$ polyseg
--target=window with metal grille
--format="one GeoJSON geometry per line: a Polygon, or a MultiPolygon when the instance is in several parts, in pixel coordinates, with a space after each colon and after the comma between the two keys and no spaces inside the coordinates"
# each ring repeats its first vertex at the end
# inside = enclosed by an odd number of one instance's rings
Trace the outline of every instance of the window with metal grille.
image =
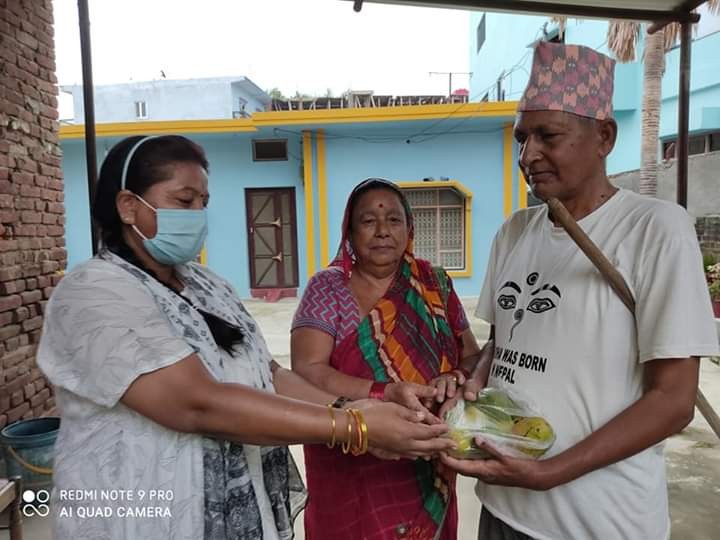
{"type": "Polygon", "coordinates": [[[410,204],[414,220],[415,235],[414,250],[417,257],[428,260],[434,265],[439,265],[448,270],[462,270],[466,267],[465,238],[465,217],[466,199],[455,189],[448,187],[444,188],[408,188],[402,189],[410,204]]]}
{"type": "MultiPolygon", "coordinates": [[[[720,131],[690,136],[688,143],[688,155],[695,155],[718,151],[720,151],[720,131]]],[[[676,157],[677,148],[676,150],[677,138],[665,139],[662,144],[663,159],[671,159],[676,157]]]]}

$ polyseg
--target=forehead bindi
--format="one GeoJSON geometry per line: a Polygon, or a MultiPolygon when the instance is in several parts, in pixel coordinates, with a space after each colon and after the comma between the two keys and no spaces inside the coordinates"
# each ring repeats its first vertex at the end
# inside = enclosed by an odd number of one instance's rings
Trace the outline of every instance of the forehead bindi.
{"type": "Polygon", "coordinates": [[[366,192],[357,202],[357,207],[365,209],[372,208],[372,209],[383,208],[387,208],[391,209],[395,207],[402,208],[401,202],[398,196],[393,192],[383,189],[379,189],[366,192]]]}

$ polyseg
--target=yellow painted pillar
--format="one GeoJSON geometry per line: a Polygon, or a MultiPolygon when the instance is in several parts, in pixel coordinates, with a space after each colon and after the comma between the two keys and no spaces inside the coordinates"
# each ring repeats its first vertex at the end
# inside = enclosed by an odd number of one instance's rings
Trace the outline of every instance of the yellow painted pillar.
{"type": "Polygon", "coordinates": [[[320,262],[323,268],[329,264],[329,238],[328,223],[329,219],[328,208],[327,180],[326,167],[326,150],[324,132],[320,129],[317,134],[317,157],[318,179],[319,230],[320,244],[320,262]]]}
{"type": "Polygon", "coordinates": [[[518,168],[517,175],[518,173],[518,208],[521,209],[527,208],[527,194],[528,186],[525,179],[522,169],[518,168]]]}
{"type": "Polygon", "coordinates": [[[503,134],[503,203],[504,217],[506,218],[510,216],[513,210],[513,137],[512,132],[513,126],[511,122],[504,125],[503,134]]]}
{"type": "Polygon", "coordinates": [[[309,279],[316,271],[315,248],[315,225],[314,202],[313,177],[312,150],[312,133],[309,131],[303,131],[303,170],[305,205],[306,237],[306,246],[307,274],[309,279]]]}

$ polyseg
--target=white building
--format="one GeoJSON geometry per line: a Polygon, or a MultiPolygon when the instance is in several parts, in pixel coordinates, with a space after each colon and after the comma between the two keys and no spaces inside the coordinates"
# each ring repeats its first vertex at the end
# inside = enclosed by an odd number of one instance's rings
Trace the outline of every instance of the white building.
{"type": "MultiPolygon", "coordinates": [[[[255,112],[264,111],[270,107],[271,97],[248,78],[240,76],[236,77],[204,78],[179,80],[161,80],[94,86],[95,119],[97,123],[146,121],[220,119],[246,117],[255,112]]],[[[61,86],[62,91],[73,95],[74,122],[80,124],[84,123],[84,109],[82,85],[61,86]]]]}

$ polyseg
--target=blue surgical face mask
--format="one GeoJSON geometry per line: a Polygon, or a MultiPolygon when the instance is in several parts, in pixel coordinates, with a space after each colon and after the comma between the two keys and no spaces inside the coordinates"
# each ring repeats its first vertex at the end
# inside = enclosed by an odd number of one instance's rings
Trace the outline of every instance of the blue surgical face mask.
{"type": "Polygon", "coordinates": [[[190,209],[171,209],[155,208],[141,197],[136,195],[139,200],[155,212],[157,224],[157,232],[153,238],[146,238],[134,224],[133,229],[143,240],[143,244],[147,251],[157,262],[167,265],[183,264],[193,260],[200,254],[208,233],[207,214],[207,209],[194,210],[190,209]]]}

